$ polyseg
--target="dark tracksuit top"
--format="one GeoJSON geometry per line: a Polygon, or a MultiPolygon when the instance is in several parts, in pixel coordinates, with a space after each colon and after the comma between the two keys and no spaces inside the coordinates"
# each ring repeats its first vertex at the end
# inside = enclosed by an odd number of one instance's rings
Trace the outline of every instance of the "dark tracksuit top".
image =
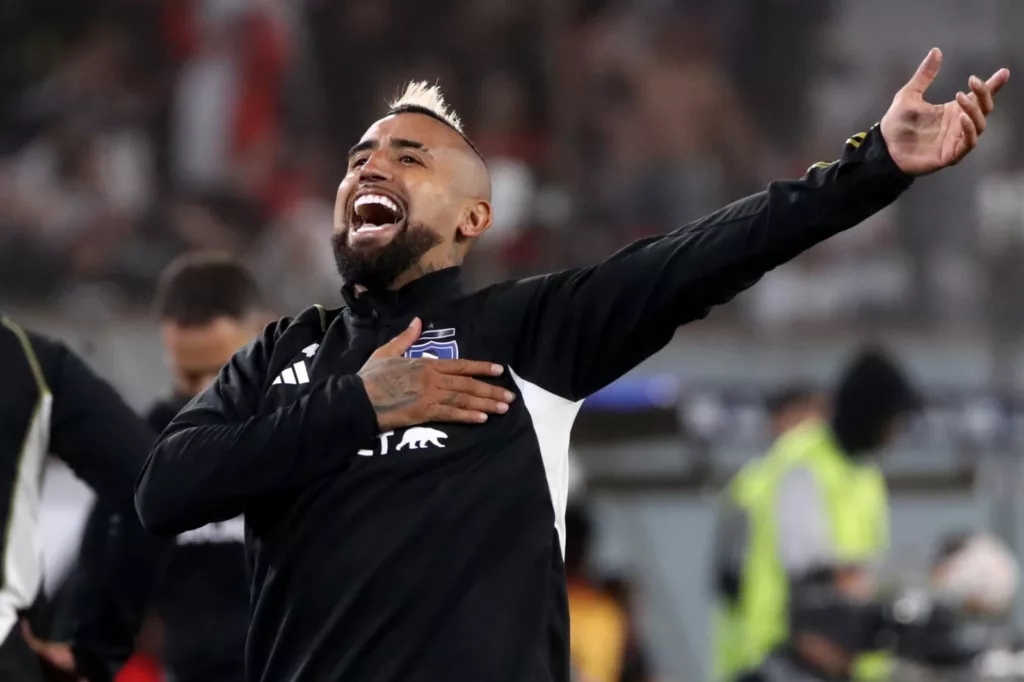
{"type": "MultiPolygon", "coordinates": [[[[206,525],[175,537],[173,548],[168,552],[152,605],[161,618],[163,627],[163,663],[175,682],[244,682],[244,650],[249,621],[250,578],[246,565],[244,546],[244,523],[241,517],[206,525]]],[[[155,434],[162,432],[189,399],[171,395],[156,402],[146,415],[146,421],[155,434]]],[[[88,528],[109,513],[107,506],[100,500],[90,513],[88,528]]],[[[94,556],[86,541],[83,545],[83,554],[94,556]]],[[[79,570],[88,568],[80,561],[79,570]]]]}
{"type": "Polygon", "coordinates": [[[850,139],[839,162],[814,166],[803,179],[771,183],[766,190],[668,234],[635,242],[597,266],[491,286],[471,294],[459,289],[457,268],[435,272],[397,291],[356,294],[345,288],[346,307],[330,311],[314,308],[274,324],[229,363],[212,386],[184,408],[158,440],[137,485],[136,505],[145,526],[169,534],[244,514],[254,589],[247,654],[248,679],[269,682],[340,680],[347,682],[563,682],[569,678],[568,622],[563,557],[569,432],[581,401],[666,345],[679,325],[699,318],[753,284],[767,271],[890,204],[912,181],[894,165],[877,128],[850,139]],[[428,424],[381,433],[358,372],[373,351],[407,327],[414,315],[424,320],[424,332],[410,354],[494,361],[507,369],[496,382],[519,395],[508,413],[480,425],[428,424]]]}
{"type": "MultiPolygon", "coordinates": [[[[244,649],[249,620],[250,577],[246,565],[244,546],[244,522],[240,517],[206,525],[177,537],[157,593],[157,607],[164,624],[164,662],[175,682],[244,682],[244,649]]],[[[147,415],[148,424],[157,434],[163,430],[188,400],[173,396],[156,403],[147,415]]]]}
{"type": "Polygon", "coordinates": [[[90,524],[84,544],[89,548],[82,591],[76,594],[73,650],[81,670],[89,680],[109,680],[132,652],[135,635],[163,558],[164,543],[144,532],[133,509],[133,485],[155,437],[108,384],[94,374],[79,358],[61,343],[24,330],[8,318],[0,318],[0,532],[0,680],[34,681],[42,679],[38,662],[22,638],[18,621],[42,601],[42,560],[36,525],[46,455],[51,453],[61,458],[105,502],[107,512],[90,524]]]}

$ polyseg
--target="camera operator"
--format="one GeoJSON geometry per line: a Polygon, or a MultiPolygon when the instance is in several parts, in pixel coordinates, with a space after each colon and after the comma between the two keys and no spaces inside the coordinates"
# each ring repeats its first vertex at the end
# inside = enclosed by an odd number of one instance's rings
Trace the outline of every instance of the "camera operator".
{"type": "MultiPolygon", "coordinates": [[[[832,586],[849,594],[872,595],[874,589],[868,568],[884,556],[889,544],[889,511],[886,485],[875,458],[898,433],[901,420],[919,404],[916,393],[895,361],[879,349],[864,348],[847,367],[834,394],[830,419],[808,418],[786,430],[765,456],[747,464],[730,483],[720,502],[715,553],[715,679],[732,680],[745,671],[757,668],[774,649],[789,641],[790,587],[820,567],[825,567],[832,586]]],[[[886,679],[890,663],[884,652],[859,657],[855,664],[857,680],[886,679]]]]}
{"type": "Polygon", "coordinates": [[[882,647],[892,651],[903,664],[896,667],[892,679],[963,679],[970,671],[971,664],[984,647],[976,632],[969,629],[956,610],[935,600],[927,591],[901,593],[890,599],[870,597],[845,588],[835,581],[832,569],[820,569],[794,581],[791,587],[789,639],[768,656],[758,668],[740,677],[738,682],[834,682],[852,679],[858,656],[882,647]]]}

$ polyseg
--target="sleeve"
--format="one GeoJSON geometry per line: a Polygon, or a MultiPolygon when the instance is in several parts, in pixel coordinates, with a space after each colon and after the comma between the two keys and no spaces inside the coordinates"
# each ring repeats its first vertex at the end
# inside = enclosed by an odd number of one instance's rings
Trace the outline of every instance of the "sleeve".
{"type": "Polygon", "coordinates": [[[108,383],[95,374],[76,354],[58,344],[50,379],[53,404],[51,431],[51,451],[68,465],[78,477],[93,489],[97,496],[122,509],[131,509],[133,484],[154,440],[153,434],[144,422],[108,383]]]}
{"type": "Polygon", "coordinates": [[[860,222],[894,201],[913,181],[893,163],[877,125],[870,132],[851,137],[839,161],[812,166],[802,179],[772,182],[765,191],[734,203],[711,215],[662,236],[637,241],[593,267],[524,280],[506,285],[496,306],[505,317],[495,326],[511,344],[511,368],[524,379],[568,400],[579,400],[607,385],[665,346],[678,326],[706,316],[712,307],[725,303],[760,279],[764,274],[816,244],[860,222]]]}
{"type": "MultiPolygon", "coordinates": [[[[80,672],[89,681],[111,680],[133,651],[135,637],[170,544],[146,534],[134,513],[132,487],[154,437],[141,419],[128,407],[112,387],[91,371],[79,357],[61,345],[55,344],[48,374],[53,399],[51,451],[67,463],[78,476],[94,490],[103,513],[92,517],[87,527],[80,564],[84,573],[74,595],[73,648],[80,672]]],[[[36,344],[44,352],[43,344],[36,344]]]]}
{"type": "Polygon", "coordinates": [[[776,509],[778,528],[778,553],[788,575],[797,578],[821,569],[836,567],[839,559],[829,527],[830,514],[824,492],[820,487],[813,473],[808,468],[798,467],[788,472],[780,481],[776,509]]]}
{"type": "Polygon", "coordinates": [[[72,597],[74,638],[72,645],[79,673],[90,682],[113,681],[117,673],[133,653],[139,628],[152,602],[173,546],[170,541],[150,535],[142,528],[134,511],[110,504],[101,498],[95,504],[84,530],[77,567],[78,574],[72,597]]]}
{"type": "Polygon", "coordinates": [[[158,533],[177,533],[241,515],[262,495],[292,490],[343,465],[377,434],[377,418],[361,380],[357,375],[333,376],[315,383],[295,401],[273,410],[262,411],[259,406],[276,337],[276,325],[271,325],[261,336],[234,356],[212,385],[193,400],[171,421],[153,448],[136,485],[136,509],[146,528],[158,533]]]}

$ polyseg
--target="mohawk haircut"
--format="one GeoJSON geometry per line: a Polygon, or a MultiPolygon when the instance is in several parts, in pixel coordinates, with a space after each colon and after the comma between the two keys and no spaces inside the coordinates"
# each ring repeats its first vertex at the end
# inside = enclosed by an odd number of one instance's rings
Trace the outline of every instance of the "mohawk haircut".
{"type": "Polygon", "coordinates": [[[472,150],[483,160],[483,156],[472,141],[466,135],[461,118],[450,107],[446,101],[439,85],[431,85],[425,81],[411,81],[406,86],[402,94],[388,103],[387,116],[405,113],[417,113],[428,116],[445,124],[457,132],[472,150]]]}
{"type": "Polygon", "coordinates": [[[212,251],[201,251],[182,255],[173,261],[160,276],[155,303],[155,311],[160,320],[188,327],[204,326],[222,317],[240,321],[263,308],[263,300],[254,276],[237,260],[228,254],[212,251]]]}

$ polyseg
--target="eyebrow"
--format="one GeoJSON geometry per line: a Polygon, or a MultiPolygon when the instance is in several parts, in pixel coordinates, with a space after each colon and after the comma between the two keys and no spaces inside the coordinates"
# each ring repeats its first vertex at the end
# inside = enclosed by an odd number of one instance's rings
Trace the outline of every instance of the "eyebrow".
{"type": "MultiPolygon", "coordinates": [[[[392,140],[391,147],[401,149],[415,149],[423,152],[429,154],[429,150],[423,143],[409,139],[397,138],[392,140]]],[[[374,140],[365,140],[358,143],[351,148],[348,153],[349,158],[361,152],[376,149],[379,144],[374,140]]]]}

